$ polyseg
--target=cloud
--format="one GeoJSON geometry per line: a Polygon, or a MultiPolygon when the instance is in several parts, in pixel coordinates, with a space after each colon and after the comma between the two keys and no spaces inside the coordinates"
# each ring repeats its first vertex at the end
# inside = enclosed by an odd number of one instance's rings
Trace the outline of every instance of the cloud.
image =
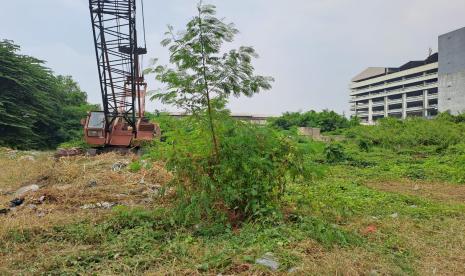
{"type": "MultiPolygon", "coordinates": [[[[230,105],[233,112],[276,114],[290,110],[301,110],[330,108],[340,112],[349,110],[348,84],[351,78],[368,66],[398,66],[409,60],[424,58],[429,47],[437,49],[437,35],[465,26],[463,16],[465,1],[461,0],[393,0],[389,1],[377,0],[237,0],[233,1],[211,0],[218,8],[218,15],[236,23],[241,32],[232,46],[253,45],[261,56],[255,63],[258,73],[275,77],[276,81],[272,90],[249,98],[232,99],[230,105]]],[[[24,50],[48,61],[54,71],[64,74],[72,74],[89,94],[92,101],[100,102],[100,98],[87,0],[16,0],[3,2],[0,11],[0,33],[6,38],[13,39],[22,46],[24,50]]],[[[196,0],[145,0],[145,7],[147,34],[149,53],[146,59],[157,56],[162,64],[168,61],[168,51],[159,45],[167,24],[172,24],[180,30],[195,12],[196,0]]],[[[149,75],[150,90],[160,86],[149,75]]],[[[149,109],[164,108],[158,103],[150,103],[149,109]]]]}

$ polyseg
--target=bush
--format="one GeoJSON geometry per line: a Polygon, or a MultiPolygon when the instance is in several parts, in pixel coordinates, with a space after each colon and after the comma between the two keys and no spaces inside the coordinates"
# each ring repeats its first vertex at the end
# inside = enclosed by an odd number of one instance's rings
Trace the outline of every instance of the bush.
{"type": "Polygon", "coordinates": [[[303,153],[292,141],[280,133],[269,128],[256,126],[224,117],[218,125],[220,145],[219,160],[215,160],[211,153],[212,149],[208,134],[204,129],[205,125],[199,119],[189,118],[177,120],[174,129],[166,132],[166,142],[158,142],[150,154],[153,158],[161,158],[167,162],[167,166],[174,174],[173,184],[177,186],[177,194],[180,201],[178,205],[180,211],[178,219],[184,222],[194,221],[203,218],[217,216],[221,214],[231,222],[239,221],[271,213],[277,209],[279,200],[285,191],[286,185],[290,182],[311,174],[310,163],[305,162],[303,153]]]}
{"type": "Polygon", "coordinates": [[[368,139],[362,139],[364,138],[360,139],[359,138],[358,143],[359,149],[365,152],[369,152],[371,147],[372,147],[372,141],[368,139]]]}
{"type": "Polygon", "coordinates": [[[223,139],[220,147],[221,161],[219,165],[215,170],[214,178],[219,186],[220,197],[229,209],[237,210],[244,214],[259,214],[266,213],[274,208],[274,204],[284,192],[287,183],[303,171],[303,157],[292,142],[271,129],[256,127],[251,124],[232,124],[223,139]]]}
{"type": "Polygon", "coordinates": [[[325,110],[318,112],[312,110],[304,113],[298,112],[288,112],[284,113],[281,117],[275,118],[270,121],[270,124],[278,129],[289,130],[293,127],[313,127],[320,128],[322,132],[334,131],[351,127],[359,125],[359,120],[355,117],[348,120],[344,115],[340,115],[333,111],[325,110]]]}
{"type": "Polygon", "coordinates": [[[326,157],[326,161],[329,163],[339,163],[347,160],[347,156],[344,150],[344,147],[339,143],[330,143],[325,147],[324,152],[324,153],[326,157]]]}
{"type": "Polygon", "coordinates": [[[360,126],[346,130],[346,137],[351,138],[356,138],[360,141],[364,141],[369,144],[397,150],[408,149],[412,149],[421,146],[434,146],[436,150],[441,151],[460,142],[464,131],[464,125],[455,123],[450,121],[439,118],[433,120],[429,120],[421,118],[413,118],[402,121],[394,118],[384,118],[379,121],[378,125],[372,126],[360,126]]]}

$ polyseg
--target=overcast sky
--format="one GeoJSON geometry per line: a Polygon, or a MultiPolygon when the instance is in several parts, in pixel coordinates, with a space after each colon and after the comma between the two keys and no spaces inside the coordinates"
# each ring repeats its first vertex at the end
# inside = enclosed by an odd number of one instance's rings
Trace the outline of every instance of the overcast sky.
{"type": "MultiPolygon", "coordinates": [[[[255,63],[258,74],[273,76],[276,80],[272,90],[249,98],[231,99],[230,108],[234,113],[277,114],[287,111],[321,110],[326,108],[347,114],[349,109],[348,87],[350,79],[368,66],[399,66],[411,59],[425,59],[430,47],[437,52],[437,36],[465,26],[465,0],[218,0],[211,0],[217,7],[219,16],[235,23],[240,32],[234,44],[253,46],[261,56],[255,63]]],[[[72,75],[87,93],[91,102],[100,103],[100,94],[87,0],[0,0],[0,38],[13,40],[22,47],[22,52],[47,61],[47,65],[57,74],[72,75]]],[[[148,58],[157,57],[163,62],[167,62],[167,51],[159,45],[168,23],[180,30],[195,12],[196,0],[144,0],[145,6],[148,50],[148,58]]],[[[175,110],[169,107],[163,107],[158,103],[149,103],[149,110],[160,109],[175,110]]],[[[149,81],[150,89],[155,89],[157,85],[154,81],[149,81]]]]}

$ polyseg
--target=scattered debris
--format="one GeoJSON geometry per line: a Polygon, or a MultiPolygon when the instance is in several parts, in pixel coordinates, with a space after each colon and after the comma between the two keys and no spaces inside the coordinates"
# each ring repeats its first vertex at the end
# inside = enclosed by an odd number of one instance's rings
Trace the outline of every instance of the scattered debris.
{"type": "Polygon", "coordinates": [[[151,167],[151,163],[150,163],[146,160],[141,160],[140,162],[143,168],[148,169],[152,168],[151,167]]]}
{"type": "Polygon", "coordinates": [[[112,170],[116,172],[119,172],[120,171],[130,163],[126,161],[122,162],[124,161],[119,161],[117,162],[112,165],[112,170]]]}
{"type": "Polygon", "coordinates": [[[141,188],[134,189],[129,191],[129,194],[132,195],[137,195],[142,194],[145,190],[145,188],[143,187],[139,187],[141,188]]]}
{"type": "Polygon", "coordinates": [[[15,194],[16,197],[21,197],[25,194],[29,192],[34,192],[38,190],[39,190],[40,187],[38,185],[34,184],[33,184],[21,188],[16,191],[15,194]]]}
{"type": "Polygon", "coordinates": [[[154,200],[151,198],[145,198],[141,200],[140,203],[145,205],[148,204],[152,203],[154,200]]]}
{"type": "Polygon", "coordinates": [[[377,227],[375,225],[371,224],[372,225],[368,225],[364,230],[363,228],[362,234],[367,235],[367,234],[371,234],[377,232],[377,227]]]}
{"type": "Polygon", "coordinates": [[[379,275],[378,271],[373,269],[373,270],[370,271],[368,275],[371,276],[375,276],[379,275]]]}
{"type": "Polygon", "coordinates": [[[394,213],[389,216],[392,218],[398,218],[399,214],[398,216],[398,213],[394,213]]]}
{"type": "Polygon", "coordinates": [[[266,253],[260,258],[256,260],[256,264],[262,265],[266,267],[267,267],[273,271],[274,271],[278,270],[279,266],[279,264],[276,260],[273,254],[269,252],[266,253]]]}
{"type": "Polygon", "coordinates": [[[93,179],[89,181],[87,185],[87,187],[91,187],[90,188],[98,186],[97,185],[97,181],[93,179]]]}
{"type": "Polygon", "coordinates": [[[0,209],[0,215],[5,215],[11,210],[8,208],[4,208],[6,209],[0,209]]]}
{"type": "Polygon", "coordinates": [[[61,191],[65,191],[72,188],[73,186],[69,184],[65,184],[65,185],[56,186],[56,189],[61,191]]]}
{"type": "Polygon", "coordinates": [[[14,150],[8,150],[8,152],[6,153],[9,159],[15,159],[17,156],[18,151],[14,150]]]}
{"type": "Polygon", "coordinates": [[[28,207],[29,208],[33,210],[36,210],[37,209],[37,205],[33,204],[29,204],[28,207]]]}
{"type": "Polygon", "coordinates": [[[149,193],[151,193],[155,195],[160,195],[162,191],[162,186],[160,185],[154,184],[156,185],[152,185],[148,186],[149,189],[149,193]]]}
{"type": "Polygon", "coordinates": [[[55,154],[54,153],[54,158],[57,159],[61,158],[62,157],[66,157],[82,155],[84,154],[83,150],[79,148],[73,148],[67,149],[59,148],[55,154]]]}
{"type": "Polygon", "coordinates": [[[98,202],[100,203],[92,204],[86,204],[80,207],[82,209],[109,209],[118,204],[114,203],[104,202],[98,202]]]}
{"type": "Polygon", "coordinates": [[[86,156],[88,156],[93,157],[97,155],[97,149],[93,148],[89,149],[87,149],[86,152],[86,156]]]}
{"type": "Polygon", "coordinates": [[[31,161],[35,161],[35,157],[31,155],[26,155],[22,156],[18,159],[22,161],[23,160],[31,161]]]}
{"type": "Polygon", "coordinates": [[[22,205],[24,202],[24,198],[16,198],[10,201],[10,207],[12,208],[22,205]]]}
{"type": "Polygon", "coordinates": [[[39,203],[43,203],[45,201],[46,197],[45,195],[41,195],[43,196],[39,197],[38,201],[39,203]]]}
{"type": "Polygon", "coordinates": [[[297,272],[297,267],[291,267],[288,271],[288,273],[293,273],[297,272]]]}

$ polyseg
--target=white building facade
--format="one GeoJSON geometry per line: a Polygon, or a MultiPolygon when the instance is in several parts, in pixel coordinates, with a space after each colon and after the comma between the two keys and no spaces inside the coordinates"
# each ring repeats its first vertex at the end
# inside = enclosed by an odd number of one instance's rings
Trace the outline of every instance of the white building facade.
{"type": "Polygon", "coordinates": [[[465,28],[464,28],[439,36],[439,52],[431,55],[423,61],[410,61],[399,67],[370,67],[360,73],[351,80],[350,89],[350,104],[351,114],[360,118],[363,124],[374,124],[378,119],[386,117],[406,118],[416,116],[430,118],[435,116],[440,112],[449,112],[455,114],[465,112],[465,28]]]}

